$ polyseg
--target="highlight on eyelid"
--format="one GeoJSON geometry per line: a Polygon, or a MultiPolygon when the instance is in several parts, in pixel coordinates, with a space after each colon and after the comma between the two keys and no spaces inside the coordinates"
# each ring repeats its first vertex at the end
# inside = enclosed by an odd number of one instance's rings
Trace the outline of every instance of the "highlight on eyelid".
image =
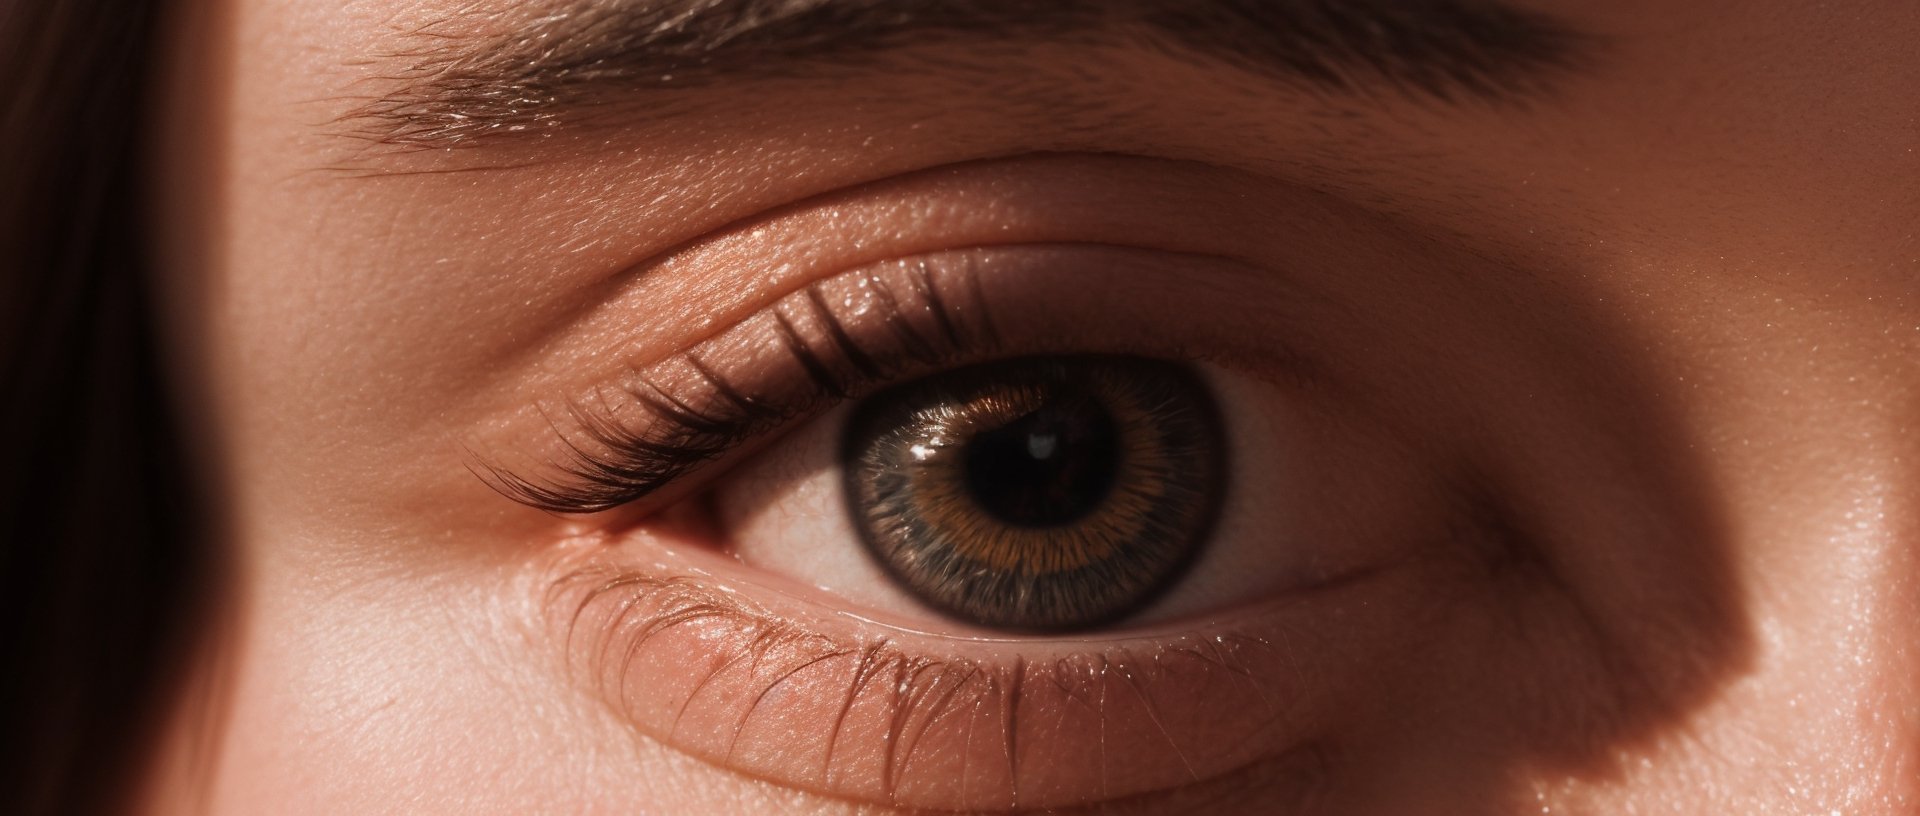
{"type": "Polygon", "coordinates": [[[555,586],[552,609],[565,623],[570,664],[624,715],[654,739],[722,766],[816,793],[908,807],[967,810],[1081,805],[1195,785],[1278,755],[1310,753],[1286,742],[1308,733],[1298,708],[1300,673],[1285,650],[1258,633],[1233,631],[1199,632],[1158,640],[970,643],[898,632],[892,637],[831,635],[781,616],[701,579],[583,568],[555,586]]]}

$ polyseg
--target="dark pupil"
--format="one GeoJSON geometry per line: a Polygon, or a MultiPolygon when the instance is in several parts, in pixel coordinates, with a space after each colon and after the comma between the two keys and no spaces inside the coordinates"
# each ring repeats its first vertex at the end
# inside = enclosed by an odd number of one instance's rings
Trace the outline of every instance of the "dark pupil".
{"type": "Polygon", "coordinates": [[[965,478],[969,490],[983,509],[1007,524],[1025,527],[1050,527],[1074,522],[1096,509],[1114,484],[1120,443],[1114,420],[1103,407],[1088,399],[1066,399],[1044,406],[998,428],[978,433],[965,447],[965,478]]]}

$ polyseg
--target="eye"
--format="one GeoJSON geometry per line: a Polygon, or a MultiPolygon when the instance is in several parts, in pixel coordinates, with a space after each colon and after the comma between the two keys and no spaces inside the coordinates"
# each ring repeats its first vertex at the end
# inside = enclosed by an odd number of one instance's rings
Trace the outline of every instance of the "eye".
{"type": "Polygon", "coordinates": [[[568,664],[645,736],[712,763],[784,785],[867,802],[952,810],[1068,807],[1170,792],[1243,773],[1286,779],[1341,694],[1393,651],[1402,604],[1343,604],[1341,593],[1435,535],[1460,527],[1453,499],[1392,434],[1374,432],[1292,352],[1273,322],[1290,304],[1248,299],[1268,285],[1258,271],[1222,259],[1098,246],[1029,246],[960,251],[886,263],[824,279],[774,302],[694,346],[540,415],[561,439],[529,465],[483,469],[507,495],[554,512],[609,512],[601,535],[583,539],[549,597],[568,664]]]}
{"type": "Polygon", "coordinates": [[[1141,358],[1084,355],[1022,359],[984,364],[935,375],[870,397],[854,411],[845,436],[843,465],[848,508],[863,541],[889,573],[920,600],[964,620],[990,627],[1027,630],[1075,629],[1101,623],[1137,607],[1170,582],[1203,544],[1220,504],[1223,444],[1210,393],[1182,366],[1141,358]]]}

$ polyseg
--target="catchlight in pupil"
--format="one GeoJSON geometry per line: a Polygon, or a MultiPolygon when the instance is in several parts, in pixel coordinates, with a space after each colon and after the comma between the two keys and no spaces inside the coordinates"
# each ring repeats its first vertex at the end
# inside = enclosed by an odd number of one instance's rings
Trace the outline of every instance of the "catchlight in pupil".
{"type": "Polygon", "coordinates": [[[1106,496],[1113,483],[1119,450],[1119,439],[1112,418],[1103,407],[1086,398],[1071,398],[1036,409],[997,429],[982,430],[965,444],[965,473],[968,488],[983,510],[1008,524],[1041,528],[1073,522],[1093,511],[1106,496]]]}
{"type": "Polygon", "coordinates": [[[1224,442],[1209,390],[1191,370],[1171,362],[1113,355],[1019,358],[945,372],[883,392],[857,406],[847,428],[843,451],[849,509],[867,547],[891,575],[921,601],[972,623],[1009,629],[1056,630],[1093,626],[1134,611],[1173,581],[1207,539],[1224,490],[1224,442]]]}

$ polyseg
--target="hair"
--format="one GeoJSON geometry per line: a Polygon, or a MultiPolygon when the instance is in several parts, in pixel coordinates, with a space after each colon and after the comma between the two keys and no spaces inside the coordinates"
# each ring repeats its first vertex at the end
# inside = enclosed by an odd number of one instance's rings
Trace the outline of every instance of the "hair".
{"type": "Polygon", "coordinates": [[[0,679],[0,813],[92,813],[125,809],[150,762],[155,739],[187,665],[213,558],[194,501],[160,364],[145,237],[147,99],[157,67],[161,4],[155,0],[13,0],[0,5],[0,259],[13,267],[0,278],[0,532],[0,615],[4,615],[0,679]]]}

